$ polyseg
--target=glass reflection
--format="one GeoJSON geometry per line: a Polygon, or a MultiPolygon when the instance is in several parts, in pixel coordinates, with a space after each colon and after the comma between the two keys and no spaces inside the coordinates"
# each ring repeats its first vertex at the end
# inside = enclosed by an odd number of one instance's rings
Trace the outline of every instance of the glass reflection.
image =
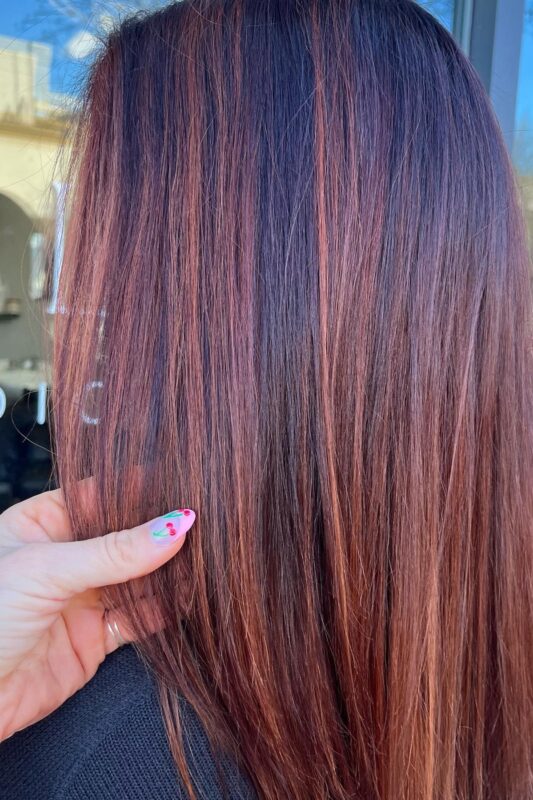
{"type": "Polygon", "coordinates": [[[446,27],[451,31],[453,30],[454,18],[454,10],[455,4],[454,0],[419,0],[420,5],[424,7],[431,13],[446,27]]]}
{"type": "Polygon", "coordinates": [[[524,24],[522,39],[515,121],[515,131],[513,151],[513,158],[518,173],[520,186],[523,194],[524,206],[529,232],[531,251],[533,255],[533,0],[526,0],[524,24]]]}

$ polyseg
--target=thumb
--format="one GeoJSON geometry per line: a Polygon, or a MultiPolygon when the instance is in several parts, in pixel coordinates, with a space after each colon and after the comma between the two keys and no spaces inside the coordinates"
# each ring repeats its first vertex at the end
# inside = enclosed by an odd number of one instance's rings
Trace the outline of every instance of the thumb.
{"type": "Polygon", "coordinates": [[[40,561],[42,572],[38,579],[42,587],[46,575],[46,584],[55,598],[62,595],[66,598],[91,588],[120,583],[149,573],[163,564],[179,551],[184,542],[187,533],[197,517],[191,509],[178,509],[134,528],[111,533],[96,538],[74,542],[58,542],[33,546],[43,548],[40,561]]]}

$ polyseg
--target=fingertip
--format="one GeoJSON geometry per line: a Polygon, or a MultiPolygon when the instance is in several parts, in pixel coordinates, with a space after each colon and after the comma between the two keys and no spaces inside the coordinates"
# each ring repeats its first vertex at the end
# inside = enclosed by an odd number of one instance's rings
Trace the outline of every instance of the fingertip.
{"type": "Polygon", "coordinates": [[[173,546],[179,542],[183,543],[185,536],[192,526],[196,518],[196,514],[192,509],[186,508],[181,508],[169,512],[166,514],[151,521],[148,525],[150,540],[157,546],[173,546]]]}

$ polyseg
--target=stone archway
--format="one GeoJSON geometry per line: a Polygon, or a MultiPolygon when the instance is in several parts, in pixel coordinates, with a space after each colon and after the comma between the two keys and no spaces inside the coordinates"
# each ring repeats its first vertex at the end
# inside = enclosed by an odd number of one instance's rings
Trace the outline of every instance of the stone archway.
{"type": "Polygon", "coordinates": [[[37,230],[35,222],[21,206],[5,194],[0,193],[0,278],[7,288],[7,296],[21,300],[21,315],[13,319],[0,318],[0,358],[19,359],[41,357],[43,346],[43,337],[41,303],[30,298],[30,274],[32,263],[31,237],[37,230]]]}

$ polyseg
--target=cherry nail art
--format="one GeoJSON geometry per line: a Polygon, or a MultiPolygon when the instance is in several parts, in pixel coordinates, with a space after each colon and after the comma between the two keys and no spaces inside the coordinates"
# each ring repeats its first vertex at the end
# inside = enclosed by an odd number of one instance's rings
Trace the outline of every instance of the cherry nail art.
{"type": "Polygon", "coordinates": [[[190,526],[189,521],[185,519],[193,513],[190,509],[178,509],[154,520],[150,525],[150,534],[154,541],[163,544],[169,543],[177,539],[179,533],[186,533],[190,526]]]}

